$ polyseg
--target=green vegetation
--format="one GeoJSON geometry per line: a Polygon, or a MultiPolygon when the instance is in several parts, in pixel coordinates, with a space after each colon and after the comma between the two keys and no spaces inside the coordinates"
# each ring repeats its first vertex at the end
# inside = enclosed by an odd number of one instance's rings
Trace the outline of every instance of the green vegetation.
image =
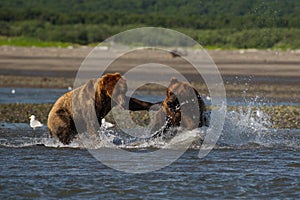
{"type": "Polygon", "coordinates": [[[299,34],[300,30],[300,0],[282,0],[278,1],[270,0],[229,0],[225,1],[219,0],[210,1],[188,0],[115,0],[111,1],[103,0],[28,0],[24,1],[14,0],[2,0],[0,6],[0,27],[1,45],[5,44],[27,46],[50,46],[67,46],[71,43],[85,45],[100,42],[117,33],[133,28],[148,26],[164,27],[174,29],[184,33],[196,40],[205,47],[222,48],[268,48],[295,49],[300,48],[299,34]],[[12,37],[14,39],[5,39],[12,37]]]}
{"type": "Polygon", "coordinates": [[[24,36],[18,37],[1,37],[0,35],[0,46],[3,45],[15,46],[32,47],[32,46],[39,47],[61,47],[63,48],[66,47],[74,45],[72,43],[64,42],[46,41],[42,41],[39,39],[28,37],[22,37],[24,36]]]}

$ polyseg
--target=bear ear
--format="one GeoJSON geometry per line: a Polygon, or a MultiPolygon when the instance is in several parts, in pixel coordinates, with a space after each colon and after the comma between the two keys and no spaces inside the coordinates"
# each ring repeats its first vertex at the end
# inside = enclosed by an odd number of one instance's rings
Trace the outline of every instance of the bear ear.
{"type": "Polygon", "coordinates": [[[174,77],[172,77],[170,81],[171,86],[173,84],[178,83],[178,80],[174,77]]]}
{"type": "Polygon", "coordinates": [[[106,83],[117,80],[122,76],[118,73],[113,73],[115,74],[107,74],[102,77],[103,82],[106,83]]]}
{"type": "Polygon", "coordinates": [[[119,73],[113,73],[115,74],[110,74],[109,79],[109,81],[113,82],[117,82],[121,77],[121,74],[119,73]]]}
{"type": "Polygon", "coordinates": [[[113,74],[110,74],[116,78],[120,78],[121,76],[121,74],[117,72],[113,74]]]}

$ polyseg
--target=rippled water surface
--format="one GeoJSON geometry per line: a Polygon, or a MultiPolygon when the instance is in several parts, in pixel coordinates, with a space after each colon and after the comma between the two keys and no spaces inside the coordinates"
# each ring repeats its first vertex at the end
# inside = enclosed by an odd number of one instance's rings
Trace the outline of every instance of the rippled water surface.
{"type": "Polygon", "coordinates": [[[47,198],[56,197],[106,199],[148,199],[159,198],[170,199],[203,198],[277,198],[282,199],[288,197],[294,199],[299,198],[299,178],[300,165],[299,161],[300,155],[299,150],[290,148],[265,148],[223,149],[213,150],[206,158],[198,159],[196,150],[189,150],[176,162],[161,170],[144,174],[129,174],[117,171],[102,164],[89,154],[88,150],[67,148],[53,148],[33,146],[32,147],[14,148],[1,147],[0,184],[1,191],[0,196],[7,198],[11,197],[24,198],[42,197],[47,198]]]}
{"type": "MultiPolygon", "coordinates": [[[[215,147],[206,157],[200,159],[198,155],[199,151],[199,142],[194,144],[175,162],[168,166],[156,171],[140,174],[127,173],[115,170],[101,163],[86,150],[80,141],[76,141],[70,145],[62,145],[57,140],[48,138],[48,131],[46,126],[34,131],[26,123],[0,123],[0,199],[7,199],[11,198],[21,199],[26,198],[31,199],[35,198],[46,199],[60,198],[77,199],[81,198],[86,199],[201,199],[219,198],[226,199],[238,198],[291,199],[300,199],[300,129],[272,129],[268,128],[269,123],[268,118],[264,113],[253,113],[249,109],[242,112],[227,112],[224,129],[215,147]]],[[[147,156],[147,152],[154,152],[165,145],[157,141],[134,143],[125,138],[125,144],[121,145],[122,149],[128,151],[147,156]]],[[[108,141],[98,148],[105,148],[108,155],[115,152],[115,148],[110,148],[114,137],[120,137],[116,131],[101,130],[100,134],[108,141]]],[[[46,99],[40,99],[36,101],[34,95],[27,99],[31,103],[51,102],[61,93],[66,92],[61,90],[48,90],[52,95],[46,99]]],[[[188,138],[192,137],[196,140],[205,136],[205,129],[188,132],[184,131],[180,133],[188,138]]],[[[1,103],[7,103],[6,99],[13,98],[11,91],[7,89],[6,96],[1,96],[1,103]]],[[[116,157],[111,160],[122,165],[120,158],[116,157]]],[[[163,151],[170,152],[174,149],[164,149],[163,151]]],[[[130,163],[131,159],[124,161],[130,163]]],[[[148,100],[157,100],[148,98],[148,100]]]]}

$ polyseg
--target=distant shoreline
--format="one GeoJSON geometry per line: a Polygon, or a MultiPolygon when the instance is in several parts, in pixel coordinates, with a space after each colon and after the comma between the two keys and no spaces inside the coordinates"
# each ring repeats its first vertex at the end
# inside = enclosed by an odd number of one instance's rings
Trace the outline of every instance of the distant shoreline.
{"type": "MultiPolygon", "coordinates": [[[[8,75],[39,76],[39,74],[44,77],[55,77],[74,78],[81,64],[93,49],[92,47],[82,46],[77,48],[29,47],[0,46],[0,75],[8,75]]],[[[239,50],[205,50],[217,65],[222,76],[238,75],[245,76],[253,75],[256,76],[281,77],[300,77],[300,50],[288,51],[262,50],[250,49],[243,49],[239,50]]],[[[147,51],[141,51],[131,57],[125,58],[112,67],[114,71],[124,72],[127,70],[128,60],[132,66],[142,60],[147,61],[149,55],[147,51]]],[[[170,54],[158,52],[150,55],[158,56],[156,60],[159,63],[165,62],[166,64],[177,65],[182,68],[185,68],[186,73],[193,73],[188,71],[190,66],[184,64],[181,58],[173,58],[170,54]]],[[[109,59],[113,57],[112,53],[119,57],[118,52],[111,52],[108,50],[99,50],[99,61],[101,65],[101,59],[109,59]]],[[[199,50],[192,50],[195,55],[203,53],[199,50]]],[[[152,54],[154,52],[149,50],[152,54]]]]}
{"type": "MultiPolygon", "coordinates": [[[[282,51],[260,50],[248,49],[250,50],[208,50],[207,52],[212,58],[218,67],[223,79],[228,97],[241,97],[246,89],[248,96],[261,96],[273,98],[283,98],[287,100],[290,98],[293,101],[300,99],[300,51],[282,51]]],[[[22,47],[4,46],[0,46],[0,87],[12,87],[53,88],[65,88],[73,86],[77,71],[86,56],[90,53],[93,48],[81,46],[77,48],[44,48],[32,47],[28,48],[22,47]]],[[[163,54],[154,52],[158,62],[164,62],[176,67],[197,86],[202,87],[198,82],[198,76],[179,58],[174,58],[168,53],[163,54]]],[[[148,59],[149,52],[145,51],[138,51],[136,55],[129,55],[123,59],[119,59],[115,64],[112,64],[111,72],[125,73],[131,66],[135,66],[148,59]]],[[[100,62],[112,56],[108,50],[100,50],[100,62]]],[[[150,70],[140,75],[145,76],[155,76],[157,72],[150,70]]],[[[155,90],[158,88],[146,88],[151,91],[155,90]]]]}
{"type": "MultiPolygon", "coordinates": [[[[300,102],[300,51],[280,51],[258,50],[207,50],[208,54],[212,57],[218,67],[224,82],[227,97],[238,98],[253,98],[257,96],[261,98],[278,101],[283,101],[300,102]]],[[[22,47],[0,46],[0,87],[45,88],[66,88],[73,85],[77,71],[84,59],[92,49],[91,47],[66,48],[40,48],[34,47],[28,48],[22,47]]],[[[0,121],[13,122],[17,118],[19,122],[28,122],[27,116],[33,112],[40,116],[44,116],[41,120],[45,123],[51,104],[0,104],[1,116],[0,121]]],[[[299,106],[274,106],[264,108],[272,117],[277,127],[282,128],[290,127],[299,128],[299,106]],[[283,120],[281,116],[287,116],[283,120]]],[[[182,70],[184,75],[191,78],[191,83],[198,87],[202,94],[210,95],[205,92],[204,85],[198,82],[197,76],[183,62],[180,58],[174,58],[168,54],[157,54],[157,60],[172,64],[182,70]]],[[[129,55],[123,59],[118,60],[113,69],[122,73],[141,61],[147,61],[147,52],[139,52],[137,57],[129,55]]],[[[150,86],[146,88],[149,93],[159,90],[158,87],[150,86]]],[[[108,51],[103,50],[100,55],[104,58],[111,56],[108,51]]],[[[150,70],[142,76],[152,76],[160,72],[154,72],[150,70]]]]}

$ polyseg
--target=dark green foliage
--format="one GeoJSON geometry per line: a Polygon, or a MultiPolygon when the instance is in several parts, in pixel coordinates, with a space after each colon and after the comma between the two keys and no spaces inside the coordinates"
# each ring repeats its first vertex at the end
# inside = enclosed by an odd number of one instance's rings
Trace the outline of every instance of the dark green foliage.
{"type": "Polygon", "coordinates": [[[28,0],[24,1],[16,0],[2,0],[0,6],[0,35],[9,37],[14,36],[23,36],[35,38],[45,41],[51,41],[68,42],[82,44],[87,44],[100,42],[110,36],[130,28],[135,28],[145,26],[155,26],[175,29],[184,32],[205,46],[229,47],[238,48],[270,48],[275,47],[300,48],[297,35],[300,28],[300,1],[296,0],[238,0],[218,0],[210,1],[188,0],[115,0],[111,1],[103,0],[28,0]]]}

